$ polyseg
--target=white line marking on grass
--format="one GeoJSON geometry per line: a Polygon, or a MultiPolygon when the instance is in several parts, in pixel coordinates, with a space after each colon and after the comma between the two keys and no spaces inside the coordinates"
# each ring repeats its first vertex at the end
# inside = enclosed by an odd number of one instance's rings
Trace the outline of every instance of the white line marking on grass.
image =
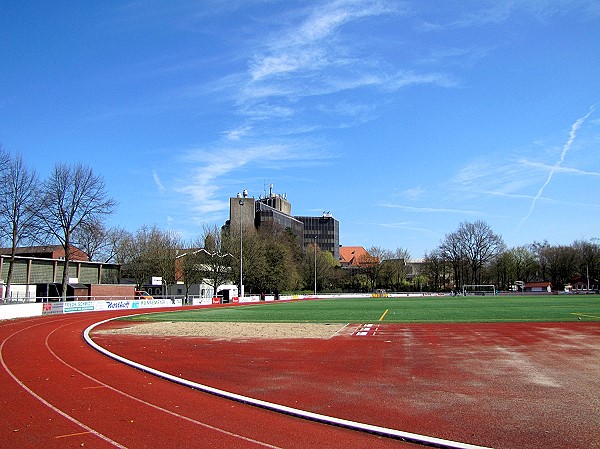
{"type": "Polygon", "coordinates": [[[570,313],[573,315],[581,317],[585,317],[597,319],[600,319],[600,316],[596,316],[582,313],[570,313]]]}

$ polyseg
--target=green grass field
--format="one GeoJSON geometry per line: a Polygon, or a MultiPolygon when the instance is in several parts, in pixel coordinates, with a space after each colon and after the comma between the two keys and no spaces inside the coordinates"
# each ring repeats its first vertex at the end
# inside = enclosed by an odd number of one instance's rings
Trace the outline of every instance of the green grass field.
{"type": "Polygon", "coordinates": [[[362,323],[375,322],[398,323],[483,322],[537,322],[600,321],[600,295],[545,295],[543,296],[481,296],[453,297],[445,296],[390,298],[373,298],[306,300],[279,302],[257,303],[237,306],[209,308],[142,315],[127,319],[148,321],[253,322],[305,322],[328,323],[362,323]]]}

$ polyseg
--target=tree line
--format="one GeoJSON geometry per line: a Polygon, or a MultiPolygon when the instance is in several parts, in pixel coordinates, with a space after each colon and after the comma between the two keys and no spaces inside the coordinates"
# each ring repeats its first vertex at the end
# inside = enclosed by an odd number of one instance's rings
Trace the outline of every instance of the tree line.
{"type": "MultiPolygon", "coordinates": [[[[291,231],[272,225],[243,230],[243,280],[247,293],[300,292],[312,292],[316,289],[320,292],[372,292],[380,289],[390,291],[443,291],[458,290],[469,284],[493,284],[502,290],[508,290],[516,282],[548,281],[559,287],[568,283],[577,275],[588,276],[593,279],[600,277],[600,246],[597,241],[577,241],[570,245],[552,245],[545,241],[508,249],[501,237],[493,232],[485,221],[462,222],[456,230],[446,235],[437,248],[427,253],[421,263],[411,263],[411,253],[403,248],[389,250],[375,246],[368,248],[369,260],[359,260],[359,266],[343,268],[330,252],[324,251],[312,243],[303,249],[291,231]]],[[[153,276],[161,276],[169,286],[181,281],[187,290],[193,284],[204,281],[215,289],[227,281],[239,283],[240,251],[240,237],[238,232],[215,226],[205,226],[200,236],[192,241],[186,242],[174,231],[145,226],[134,232],[85,227],[77,234],[81,249],[96,257],[122,264],[122,274],[141,286],[153,276]]]]}
{"type": "Polygon", "coordinates": [[[489,225],[483,221],[477,221],[472,223],[466,222],[461,223],[456,231],[447,234],[438,247],[425,255],[422,272],[431,290],[460,289],[463,285],[476,284],[494,284],[501,290],[509,290],[518,281],[525,282],[550,281],[555,288],[562,288],[578,276],[589,278],[597,285],[597,280],[600,276],[600,246],[598,239],[578,240],[569,245],[552,245],[546,241],[536,242],[511,248],[507,248],[501,237],[493,232],[489,225]]]}
{"type": "Polygon", "coordinates": [[[135,232],[119,231],[112,250],[115,262],[122,264],[122,276],[133,280],[137,285],[142,286],[153,276],[160,276],[167,285],[182,284],[187,292],[192,284],[207,283],[215,294],[219,285],[229,282],[240,283],[240,257],[242,257],[243,281],[247,293],[269,293],[298,291],[310,289],[317,269],[318,288],[324,289],[331,278],[337,262],[330,253],[313,246],[303,250],[295,237],[289,230],[278,227],[244,228],[241,246],[239,233],[214,225],[204,227],[200,236],[193,240],[186,242],[175,232],[144,226],[135,232]]]}
{"type": "Polygon", "coordinates": [[[122,267],[122,277],[132,279],[140,288],[153,276],[161,276],[168,286],[182,282],[186,290],[193,284],[204,282],[215,289],[227,281],[240,283],[239,266],[243,266],[243,282],[248,293],[345,291],[370,292],[380,289],[391,291],[427,290],[431,291],[454,290],[468,284],[493,284],[502,289],[509,289],[515,281],[550,281],[557,286],[564,285],[577,275],[600,278],[600,246],[597,240],[577,241],[570,245],[551,245],[545,241],[508,249],[501,238],[484,221],[464,222],[454,231],[446,235],[437,247],[426,254],[422,264],[410,264],[411,254],[404,248],[389,250],[378,247],[368,248],[369,260],[360,261],[358,266],[342,268],[331,253],[311,244],[304,249],[290,230],[271,225],[257,229],[243,229],[243,245],[240,245],[240,233],[227,227],[205,226],[197,239],[185,242],[177,232],[144,226],[134,232],[105,226],[104,221],[116,208],[116,201],[109,197],[103,179],[93,173],[92,169],[80,164],[69,165],[57,163],[47,179],[41,180],[33,169],[27,166],[20,155],[12,155],[0,147],[0,241],[8,245],[10,253],[5,293],[9,297],[13,265],[18,247],[27,244],[60,244],[65,252],[62,286],[63,296],[66,292],[70,254],[73,245],[82,250],[94,261],[119,263],[122,267]]]}

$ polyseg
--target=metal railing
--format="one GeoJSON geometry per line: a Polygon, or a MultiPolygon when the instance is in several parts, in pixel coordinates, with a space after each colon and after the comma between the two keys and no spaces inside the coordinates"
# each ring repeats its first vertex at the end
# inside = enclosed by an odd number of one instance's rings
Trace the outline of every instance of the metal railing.
{"type": "Polygon", "coordinates": [[[178,299],[181,299],[184,304],[186,303],[186,297],[182,295],[169,295],[155,296],[151,299],[144,299],[133,296],[122,295],[104,296],[67,296],[66,298],[55,296],[20,296],[12,296],[8,298],[0,298],[0,305],[22,304],[29,303],[46,303],[63,302],[86,301],[102,301],[129,300],[150,301],[153,299],[169,299],[173,302],[178,299]]]}

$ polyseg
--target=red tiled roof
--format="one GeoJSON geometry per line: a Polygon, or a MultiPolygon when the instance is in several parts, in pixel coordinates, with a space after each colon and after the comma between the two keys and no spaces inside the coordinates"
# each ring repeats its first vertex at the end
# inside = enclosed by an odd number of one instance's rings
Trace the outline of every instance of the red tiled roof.
{"type": "Polygon", "coordinates": [[[364,247],[360,246],[340,246],[340,262],[342,266],[357,266],[366,265],[378,262],[378,259],[373,257],[366,251],[364,247]]]}
{"type": "Polygon", "coordinates": [[[552,284],[551,283],[550,281],[540,281],[538,282],[526,282],[524,285],[524,287],[546,287],[552,284]]]}

